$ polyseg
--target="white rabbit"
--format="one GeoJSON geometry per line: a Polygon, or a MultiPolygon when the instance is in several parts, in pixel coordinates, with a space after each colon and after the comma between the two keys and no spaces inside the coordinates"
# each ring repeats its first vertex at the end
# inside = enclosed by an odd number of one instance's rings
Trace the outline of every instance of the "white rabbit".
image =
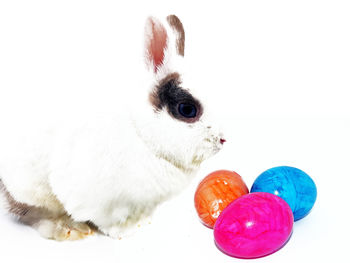
{"type": "Polygon", "coordinates": [[[82,238],[92,233],[92,228],[97,228],[104,233],[117,238],[124,230],[136,225],[139,221],[149,216],[157,205],[185,187],[193,177],[203,161],[220,150],[225,141],[220,133],[206,119],[206,112],[202,104],[189,89],[182,71],[185,42],[185,36],[182,24],[175,15],[170,15],[163,22],[152,17],[147,19],[145,29],[145,70],[149,83],[145,84],[143,96],[129,114],[112,114],[93,117],[83,120],[68,122],[57,129],[40,134],[34,134],[23,141],[5,139],[3,143],[9,146],[0,148],[0,184],[9,207],[9,211],[18,216],[19,220],[34,227],[44,237],[57,240],[73,240],[82,238]]]}

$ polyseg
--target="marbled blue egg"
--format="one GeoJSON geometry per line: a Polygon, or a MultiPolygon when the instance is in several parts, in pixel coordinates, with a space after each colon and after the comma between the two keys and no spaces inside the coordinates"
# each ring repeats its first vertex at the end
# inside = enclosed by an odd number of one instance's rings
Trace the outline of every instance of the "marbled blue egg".
{"type": "Polygon", "coordinates": [[[317,195],[316,185],[309,175],[297,168],[285,166],[281,166],[279,167],[275,167],[267,170],[257,177],[252,186],[251,192],[266,192],[274,194],[284,199],[289,205],[293,211],[294,221],[296,221],[306,216],[310,211],[314,205],[317,195]]]}

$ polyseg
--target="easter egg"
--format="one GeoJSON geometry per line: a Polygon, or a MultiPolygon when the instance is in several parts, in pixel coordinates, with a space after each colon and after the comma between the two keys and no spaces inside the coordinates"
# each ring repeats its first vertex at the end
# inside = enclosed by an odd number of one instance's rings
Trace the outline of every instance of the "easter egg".
{"type": "Polygon", "coordinates": [[[215,242],[218,248],[228,255],[240,258],[256,258],[268,255],[280,249],[289,239],[291,235],[293,227],[293,214],[288,204],[281,198],[275,195],[268,193],[253,193],[243,196],[237,199],[224,209],[214,225],[214,236],[215,242]]]}
{"type": "Polygon", "coordinates": [[[210,228],[213,228],[216,220],[220,214],[222,210],[234,200],[243,195],[247,194],[249,191],[246,185],[240,176],[236,173],[232,171],[224,170],[220,170],[212,173],[205,177],[199,184],[195,193],[194,199],[195,205],[196,210],[201,221],[205,225],[210,228]]]}
{"type": "Polygon", "coordinates": [[[292,209],[295,221],[296,221],[306,216],[312,208],[316,200],[317,192],[316,185],[309,175],[297,168],[285,166],[272,168],[267,170],[257,177],[252,186],[251,192],[266,192],[274,194],[280,197],[286,201],[292,209]]]}

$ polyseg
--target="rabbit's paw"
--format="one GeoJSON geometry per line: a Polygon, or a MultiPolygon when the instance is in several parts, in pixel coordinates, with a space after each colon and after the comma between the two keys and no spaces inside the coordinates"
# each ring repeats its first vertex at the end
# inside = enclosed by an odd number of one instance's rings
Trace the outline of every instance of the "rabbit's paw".
{"type": "Polygon", "coordinates": [[[88,224],[81,222],[75,222],[69,216],[64,216],[56,219],[44,219],[39,221],[36,225],[37,230],[44,238],[52,239],[57,241],[72,240],[70,241],[82,239],[94,233],[90,226],[88,224]]]}
{"type": "Polygon", "coordinates": [[[124,237],[122,229],[119,226],[115,225],[110,227],[100,228],[101,231],[106,235],[112,238],[117,239],[122,239],[124,237]]]}
{"type": "Polygon", "coordinates": [[[143,225],[143,223],[142,222],[138,222],[138,223],[134,225],[130,225],[126,226],[125,225],[121,226],[120,225],[116,225],[106,228],[99,229],[103,232],[103,233],[112,238],[119,239],[127,238],[133,236],[143,225]]]}

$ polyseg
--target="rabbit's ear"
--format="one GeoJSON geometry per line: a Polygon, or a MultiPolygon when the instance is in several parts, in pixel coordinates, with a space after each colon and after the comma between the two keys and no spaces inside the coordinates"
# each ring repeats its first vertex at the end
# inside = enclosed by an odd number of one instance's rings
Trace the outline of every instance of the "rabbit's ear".
{"type": "Polygon", "coordinates": [[[168,44],[168,37],[166,29],[161,22],[156,19],[152,17],[149,17],[146,22],[145,31],[145,54],[146,62],[147,66],[153,69],[155,74],[164,63],[165,57],[165,52],[167,48],[168,44]]]}
{"type": "Polygon", "coordinates": [[[175,15],[170,15],[167,17],[167,21],[172,29],[176,36],[176,50],[178,55],[183,56],[184,56],[185,42],[185,32],[182,24],[179,18],[175,15]]]}

